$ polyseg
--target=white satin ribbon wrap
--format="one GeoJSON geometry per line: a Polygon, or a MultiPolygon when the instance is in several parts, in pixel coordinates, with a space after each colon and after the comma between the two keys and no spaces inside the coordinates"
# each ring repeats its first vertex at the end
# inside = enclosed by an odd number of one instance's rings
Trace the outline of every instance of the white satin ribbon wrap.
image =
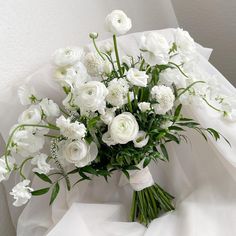
{"type": "MultiPolygon", "coordinates": [[[[168,144],[170,163],[159,162],[158,165],[150,164],[149,168],[154,180],[170,193],[176,197],[177,209],[153,221],[149,226],[147,230],[138,223],[127,223],[127,217],[132,198],[132,190],[130,186],[118,187],[120,176],[115,173],[107,184],[102,178],[94,177],[92,181],[83,181],[68,193],[62,181],[59,196],[51,207],[48,204],[50,196],[46,195],[34,197],[24,209],[15,208],[11,206],[12,198],[8,195],[10,213],[16,223],[19,214],[23,211],[18,220],[17,236],[38,236],[47,235],[64,236],[77,235],[88,236],[92,235],[101,236],[107,235],[112,236],[122,235],[147,236],[163,235],[168,236],[229,236],[236,235],[236,134],[236,124],[227,122],[221,118],[219,114],[207,106],[192,105],[184,108],[185,115],[194,118],[205,127],[213,127],[226,136],[231,141],[232,149],[222,140],[216,143],[211,138],[207,144],[202,137],[188,130],[187,135],[191,140],[191,144],[185,144],[177,145],[173,143],[168,144]],[[119,203],[124,206],[125,214],[118,210],[118,218],[110,220],[105,216],[106,212],[115,213],[109,210],[115,209],[115,203],[119,203]],[[88,206],[81,206],[84,202],[88,206]],[[109,204],[108,209],[104,204],[109,204]],[[98,235],[94,230],[98,229],[98,235]],[[109,233],[105,234],[107,229],[109,233]]],[[[17,117],[24,108],[20,106],[16,93],[18,86],[23,83],[33,85],[42,96],[46,96],[59,102],[62,96],[52,79],[51,66],[46,66],[25,80],[15,81],[11,85],[1,88],[0,99],[0,131],[6,140],[11,126],[17,122],[17,117]]],[[[221,86],[221,91],[229,95],[235,95],[236,89],[207,61],[211,51],[198,45],[198,68],[217,77],[217,81],[221,86]]],[[[120,51],[135,56],[139,55],[138,44],[141,34],[131,34],[118,39],[120,51]]],[[[48,186],[37,178],[31,178],[34,190],[48,186]]],[[[173,29],[166,29],[159,32],[170,41],[173,39],[173,29]]],[[[19,179],[13,175],[9,182],[5,182],[5,186],[8,192],[19,179]]],[[[72,178],[72,182],[76,180],[72,178]]]]}
{"type": "Polygon", "coordinates": [[[148,167],[148,166],[139,170],[137,170],[129,171],[130,177],[129,182],[133,190],[138,191],[140,191],[153,185],[154,185],[154,181],[151,173],[148,167]]]}

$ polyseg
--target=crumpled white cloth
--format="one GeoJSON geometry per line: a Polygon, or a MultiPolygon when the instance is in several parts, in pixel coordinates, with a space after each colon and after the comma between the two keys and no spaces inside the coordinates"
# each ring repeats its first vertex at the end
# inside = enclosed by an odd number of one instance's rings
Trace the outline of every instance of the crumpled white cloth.
{"type": "MultiPolygon", "coordinates": [[[[17,235],[21,236],[64,235],[81,235],[85,236],[94,235],[135,235],[152,236],[156,235],[173,236],[231,236],[236,235],[236,138],[236,124],[227,122],[220,117],[218,113],[206,106],[200,107],[194,105],[184,108],[186,115],[194,118],[205,127],[213,127],[226,136],[232,144],[232,149],[222,140],[217,143],[211,139],[206,143],[202,137],[194,132],[188,131],[188,135],[191,140],[189,144],[182,143],[181,145],[171,144],[168,147],[170,159],[169,163],[159,162],[158,165],[150,164],[150,170],[155,181],[168,191],[175,196],[176,210],[165,215],[153,221],[146,230],[139,223],[127,223],[127,217],[130,207],[132,192],[130,186],[119,187],[120,173],[115,174],[107,184],[103,178],[94,177],[92,181],[85,181],[76,186],[72,191],[67,192],[65,186],[61,184],[61,191],[53,206],[48,207],[49,195],[32,198],[31,202],[25,207],[19,218],[17,230],[17,235]],[[125,213],[117,208],[117,203],[121,204],[127,212],[125,213]],[[107,217],[114,210],[115,218],[107,217]],[[99,230],[94,233],[94,229],[99,230]]],[[[0,96],[0,130],[6,140],[9,129],[17,120],[17,115],[24,109],[19,104],[16,94],[17,88],[23,81],[15,81],[11,87],[2,88],[0,96]]],[[[46,66],[26,79],[25,83],[33,84],[42,95],[60,101],[61,95],[52,79],[50,66],[46,66]]],[[[198,45],[200,68],[217,77],[222,91],[229,95],[235,95],[236,90],[207,60],[211,51],[198,45]]],[[[138,55],[138,42],[140,38],[140,33],[119,37],[119,49],[131,55],[138,55]]],[[[158,31],[170,40],[173,36],[172,29],[158,31]]],[[[16,221],[22,209],[17,209],[10,207],[11,214],[16,221]]],[[[45,186],[39,179],[33,178],[33,185],[35,189],[45,186]]],[[[8,189],[18,181],[16,176],[12,176],[10,182],[6,183],[8,189]]]]}

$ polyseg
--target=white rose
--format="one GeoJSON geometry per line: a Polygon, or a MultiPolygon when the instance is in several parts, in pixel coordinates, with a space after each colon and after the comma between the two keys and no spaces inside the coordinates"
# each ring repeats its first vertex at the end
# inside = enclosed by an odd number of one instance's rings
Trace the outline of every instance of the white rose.
{"type": "Polygon", "coordinates": [[[33,135],[31,130],[19,130],[15,132],[13,136],[10,148],[13,152],[17,153],[25,157],[26,156],[28,156],[37,152],[43,148],[45,141],[44,137],[33,135]]]}
{"type": "Polygon", "coordinates": [[[58,105],[51,100],[47,98],[45,98],[40,102],[39,106],[40,105],[43,112],[46,116],[47,117],[58,117],[60,113],[60,109],[59,109],[58,105]]]}
{"type": "Polygon", "coordinates": [[[142,36],[141,39],[140,49],[142,52],[142,54],[146,62],[152,66],[156,65],[157,64],[167,64],[169,60],[169,51],[170,47],[168,42],[165,38],[165,37],[160,34],[152,32],[153,33],[150,33],[146,36],[142,36]]]}
{"type": "Polygon", "coordinates": [[[15,200],[13,203],[14,206],[19,207],[27,203],[29,199],[30,199],[32,195],[31,192],[34,190],[26,185],[28,185],[30,184],[30,180],[23,180],[23,181],[19,183],[14,187],[10,193],[10,195],[13,195],[13,197],[15,200]]]}
{"type": "Polygon", "coordinates": [[[18,92],[19,99],[22,105],[29,105],[35,103],[40,99],[35,90],[33,87],[24,86],[20,86],[22,87],[19,87],[18,92]]]}
{"type": "Polygon", "coordinates": [[[142,147],[146,146],[149,140],[149,136],[145,133],[147,132],[141,131],[139,131],[136,137],[133,141],[134,145],[134,147],[138,148],[142,148],[142,147]]]}
{"type": "Polygon", "coordinates": [[[56,120],[56,124],[60,129],[60,133],[64,136],[71,139],[81,139],[85,137],[87,131],[85,126],[84,124],[77,121],[76,120],[73,124],[69,118],[66,119],[63,115],[56,120]]]}
{"type": "Polygon", "coordinates": [[[123,11],[119,10],[114,10],[106,17],[105,22],[106,29],[113,34],[124,34],[128,32],[131,29],[132,25],[131,19],[127,17],[127,16],[123,11]]]}
{"type": "Polygon", "coordinates": [[[78,107],[79,107],[82,114],[86,114],[88,112],[93,112],[97,111],[102,114],[103,113],[106,106],[106,104],[105,99],[108,93],[108,91],[104,84],[100,82],[96,81],[90,81],[80,86],[79,87],[77,91],[77,97],[75,102],[78,107]]]}
{"type": "Polygon", "coordinates": [[[138,133],[139,129],[139,126],[135,118],[132,114],[128,112],[125,112],[117,116],[113,119],[111,124],[109,128],[109,130],[112,140],[117,143],[124,144],[128,143],[129,141],[133,141],[136,137],[138,133]]]}
{"type": "Polygon", "coordinates": [[[148,102],[142,102],[138,103],[138,106],[141,112],[145,112],[151,110],[151,104],[148,102]]]}
{"type": "Polygon", "coordinates": [[[38,107],[39,106],[32,106],[30,107],[21,114],[18,120],[19,123],[22,124],[39,124],[41,121],[41,112],[38,107]]]}
{"type": "Polygon", "coordinates": [[[159,75],[159,83],[165,85],[169,87],[172,86],[173,82],[175,84],[177,88],[185,88],[186,86],[186,80],[187,78],[180,73],[179,70],[175,69],[167,68],[166,70],[162,71],[159,75]]]}
{"type": "Polygon", "coordinates": [[[196,52],[196,47],[195,43],[193,39],[189,34],[188,32],[183,30],[179,28],[175,30],[174,38],[175,36],[175,42],[177,46],[177,50],[184,54],[189,54],[189,55],[195,52],[196,52]]]}
{"type": "Polygon", "coordinates": [[[8,165],[11,170],[8,170],[7,165],[5,161],[5,156],[4,156],[0,158],[0,182],[4,180],[7,180],[9,178],[11,171],[12,170],[14,166],[15,160],[13,157],[9,156],[7,156],[8,165]]]}
{"type": "Polygon", "coordinates": [[[112,139],[109,131],[105,133],[102,135],[102,141],[109,146],[118,144],[112,139]]]}
{"type": "Polygon", "coordinates": [[[56,66],[60,67],[64,67],[70,65],[72,65],[81,60],[83,56],[84,52],[82,48],[76,47],[67,47],[65,48],[60,48],[55,51],[53,58],[53,60],[56,66]]]}
{"type": "Polygon", "coordinates": [[[90,144],[82,140],[78,140],[74,141],[67,141],[62,151],[63,155],[63,158],[68,162],[74,164],[78,167],[83,167],[90,164],[97,157],[98,151],[96,144],[93,142],[90,144]]]}
{"type": "Polygon", "coordinates": [[[92,76],[95,77],[100,75],[103,74],[103,68],[104,66],[102,58],[96,53],[94,52],[90,52],[86,54],[83,61],[88,73],[92,76]]]}
{"type": "Polygon", "coordinates": [[[49,157],[45,154],[42,153],[37,155],[31,160],[31,164],[33,165],[37,165],[37,167],[33,168],[32,172],[36,172],[40,174],[47,174],[52,170],[54,169],[52,168],[51,168],[50,164],[47,163],[47,158],[49,157]]]}
{"type": "Polygon", "coordinates": [[[154,86],[151,90],[151,95],[153,99],[157,101],[157,104],[154,104],[152,105],[156,114],[164,114],[169,111],[173,107],[175,99],[175,97],[171,89],[172,88],[167,87],[163,85],[159,85],[161,86],[154,86]]]}
{"type": "Polygon", "coordinates": [[[127,73],[126,76],[129,82],[134,85],[136,86],[145,87],[147,86],[147,82],[148,76],[145,71],[139,71],[138,69],[134,68],[130,68],[127,73]]]}
{"type": "Polygon", "coordinates": [[[108,124],[106,125],[110,124],[115,116],[115,112],[116,108],[107,108],[104,114],[100,116],[101,120],[106,124],[108,124]]]}
{"type": "MultiPolygon", "coordinates": [[[[116,107],[120,107],[127,103],[128,102],[128,98],[127,96],[129,91],[129,87],[128,82],[124,79],[112,79],[114,80],[110,81],[107,88],[109,92],[106,98],[107,102],[116,107]]],[[[130,99],[133,100],[133,94],[130,94],[130,99]]]]}

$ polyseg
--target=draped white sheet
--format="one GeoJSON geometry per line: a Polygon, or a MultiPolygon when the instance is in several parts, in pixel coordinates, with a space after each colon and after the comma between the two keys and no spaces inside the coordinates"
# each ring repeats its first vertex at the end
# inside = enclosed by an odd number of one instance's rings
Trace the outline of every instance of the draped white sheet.
{"type": "MultiPolygon", "coordinates": [[[[170,162],[149,166],[156,181],[176,197],[176,211],[167,214],[153,221],[147,229],[139,224],[126,222],[131,199],[131,190],[129,186],[119,187],[119,173],[113,176],[108,185],[102,178],[93,177],[93,181],[83,182],[78,185],[70,192],[66,191],[65,186],[61,185],[61,190],[59,196],[52,207],[48,207],[49,196],[47,195],[33,198],[23,211],[18,222],[17,232],[19,236],[41,236],[46,234],[50,236],[71,235],[77,235],[88,236],[92,235],[101,236],[135,235],[150,236],[158,235],[171,236],[232,236],[236,234],[236,182],[236,174],[235,170],[236,162],[236,124],[227,122],[221,118],[218,113],[206,106],[199,107],[198,106],[185,107],[185,114],[196,119],[205,127],[214,127],[226,136],[232,144],[232,149],[223,141],[216,143],[210,139],[207,144],[201,136],[192,132],[188,132],[192,145],[183,143],[179,145],[169,144],[170,162]]],[[[15,95],[17,88],[23,81],[19,81],[10,87],[6,88],[0,96],[0,129],[5,139],[6,139],[10,126],[16,122],[17,116],[22,109],[15,95]]],[[[50,66],[46,66],[26,79],[25,83],[33,84],[42,95],[58,101],[62,97],[52,79],[50,66]]],[[[207,60],[212,50],[205,49],[198,45],[200,67],[213,75],[217,75],[222,91],[229,95],[235,93],[235,89],[207,60]]],[[[141,34],[132,34],[118,38],[119,46],[122,51],[132,55],[139,54],[137,43],[141,34]]],[[[173,31],[170,29],[158,31],[171,40],[173,31]]],[[[37,189],[45,185],[37,179],[33,179],[33,187],[37,189]]],[[[14,183],[17,177],[12,176],[10,186],[14,183]]],[[[10,208],[13,215],[18,210],[10,208]]]]}

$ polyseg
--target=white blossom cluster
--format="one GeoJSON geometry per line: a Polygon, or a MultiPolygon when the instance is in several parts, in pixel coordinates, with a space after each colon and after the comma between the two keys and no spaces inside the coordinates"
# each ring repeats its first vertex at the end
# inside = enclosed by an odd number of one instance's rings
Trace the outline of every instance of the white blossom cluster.
{"type": "MultiPolygon", "coordinates": [[[[73,165],[79,168],[84,167],[95,161],[98,155],[100,145],[96,137],[97,130],[91,130],[86,120],[99,119],[102,132],[102,142],[108,146],[121,145],[132,143],[133,147],[140,149],[146,146],[150,138],[146,131],[141,129],[136,115],[144,113],[154,114],[158,116],[165,116],[174,108],[176,99],[174,92],[174,87],[179,91],[187,90],[178,99],[183,104],[189,104],[207,101],[214,102],[211,106],[215,106],[230,120],[236,120],[236,106],[231,100],[219,95],[216,87],[217,79],[201,71],[196,66],[196,46],[189,34],[181,29],[176,29],[174,33],[174,39],[172,43],[162,35],[154,32],[145,34],[141,37],[139,48],[143,59],[134,63],[133,58],[127,55],[112,61],[112,57],[116,54],[117,46],[114,41],[114,46],[109,43],[105,43],[94,51],[87,51],[79,47],[72,47],[60,48],[54,53],[53,60],[55,68],[54,78],[65,92],[62,110],[58,105],[48,98],[41,98],[36,92],[34,88],[24,86],[20,87],[18,93],[20,102],[28,108],[19,116],[18,124],[14,126],[10,132],[10,136],[5,155],[0,160],[0,181],[8,179],[11,172],[17,170],[22,171],[22,165],[15,160],[14,156],[19,155],[25,158],[25,162],[30,161],[33,172],[46,175],[55,168],[51,154],[46,154],[44,147],[48,138],[58,138],[58,148],[59,162],[65,167],[73,165]],[[158,80],[154,84],[149,70],[155,68],[156,65],[163,65],[167,67],[160,72],[158,80]],[[144,91],[149,91],[148,97],[142,98],[144,91]],[[132,112],[132,103],[137,107],[136,111],[132,112]],[[88,133],[93,140],[88,140],[88,133]],[[199,81],[204,82],[190,86],[199,81]]],[[[106,29],[115,36],[127,33],[132,28],[132,22],[123,11],[115,10],[108,15],[105,21],[106,29]]],[[[15,186],[11,193],[15,198],[14,206],[20,206],[26,203],[31,197],[33,189],[29,187],[30,181],[21,174],[25,179],[15,186]]],[[[172,124],[168,120],[160,125],[165,130],[172,124]]],[[[94,40],[99,36],[96,32],[89,35],[94,40]]]]}

